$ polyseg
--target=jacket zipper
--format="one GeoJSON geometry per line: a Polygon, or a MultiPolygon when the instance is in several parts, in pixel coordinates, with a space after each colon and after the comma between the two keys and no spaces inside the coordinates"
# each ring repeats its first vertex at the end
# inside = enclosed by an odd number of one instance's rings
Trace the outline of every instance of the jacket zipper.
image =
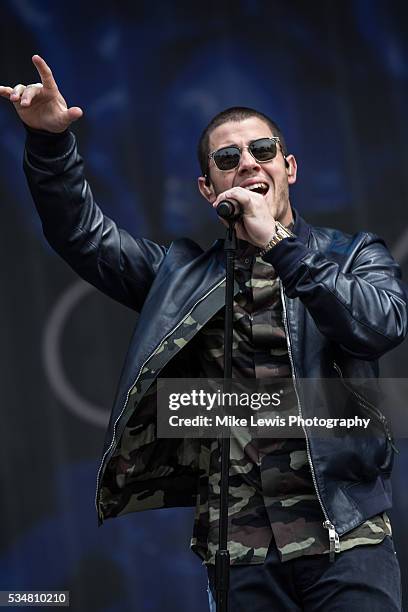
{"type": "MultiPolygon", "coordinates": [[[[322,524],[324,528],[328,529],[329,541],[329,549],[330,561],[333,562],[335,558],[335,553],[340,553],[340,545],[339,536],[333,524],[330,520],[322,501],[318,487],[315,473],[310,451],[309,441],[307,435],[306,428],[302,426],[305,435],[307,456],[311,471],[312,478],[317,497],[325,519],[322,524]]],[[[287,339],[288,353],[290,361],[292,374],[293,383],[297,399],[299,413],[299,417],[303,419],[300,399],[298,393],[296,382],[296,378],[292,353],[290,340],[290,336],[287,318],[286,302],[282,282],[280,281],[281,298],[283,310],[283,321],[287,339]]]]}
{"type": "Polygon", "coordinates": [[[130,393],[136,384],[145,365],[168,337],[172,335],[181,324],[187,319],[198,304],[207,297],[225,281],[225,277],[212,288],[201,298],[195,303],[187,314],[161,341],[159,345],[151,352],[140,368],[136,378],[130,388],[128,389],[124,405],[114,424],[112,439],[110,444],[103,456],[98,470],[97,477],[95,499],[95,505],[99,519],[102,523],[103,518],[98,506],[98,496],[101,471],[106,458],[109,454],[114,446],[116,435],[116,427],[122,416],[128,401],[130,393]]]}
{"type": "Polygon", "coordinates": [[[374,415],[381,424],[389,441],[391,446],[396,453],[399,454],[399,450],[397,448],[394,443],[389,424],[384,414],[375,406],[360,394],[348,384],[344,378],[343,373],[339,365],[333,360],[333,366],[339,376],[344,387],[353,394],[357,401],[360,406],[370,413],[374,415]]]}

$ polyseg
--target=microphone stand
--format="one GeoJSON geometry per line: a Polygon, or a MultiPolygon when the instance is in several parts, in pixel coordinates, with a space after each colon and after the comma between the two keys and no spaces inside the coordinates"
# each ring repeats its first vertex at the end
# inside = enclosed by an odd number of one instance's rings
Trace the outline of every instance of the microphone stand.
{"type": "MultiPolygon", "coordinates": [[[[230,435],[221,437],[221,471],[220,494],[219,535],[218,547],[215,558],[215,574],[216,612],[228,612],[228,598],[230,567],[230,556],[227,548],[228,530],[229,469],[230,457],[230,435]]],[[[237,245],[236,233],[234,228],[235,219],[228,219],[229,226],[224,244],[224,249],[226,256],[226,286],[224,338],[224,391],[228,391],[231,385],[232,373],[233,312],[234,284],[234,264],[237,245]]]]}

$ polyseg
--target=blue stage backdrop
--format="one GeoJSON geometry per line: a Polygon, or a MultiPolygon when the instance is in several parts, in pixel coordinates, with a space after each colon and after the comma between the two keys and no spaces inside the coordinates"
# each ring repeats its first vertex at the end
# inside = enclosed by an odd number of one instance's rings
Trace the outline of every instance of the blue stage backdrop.
{"type": "MultiPolygon", "coordinates": [[[[314,224],[334,226],[347,231],[370,230],[383,236],[408,277],[408,122],[408,51],[406,2],[374,0],[301,2],[242,0],[232,2],[100,1],[3,0],[0,9],[0,83],[11,84],[37,81],[30,57],[37,52],[49,62],[69,104],[82,106],[86,114],[75,126],[90,182],[103,210],[130,232],[167,244],[176,236],[189,236],[206,246],[223,232],[211,209],[195,188],[198,169],[195,153],[199,133],[213,114],[230,105],[250,105],[276,117],[299,164],[299,178],[290,198],[301,214],[314,224]]],[[[98,530],[94,505],[95,479],[108,415],[136,314],[108,299],[80,280],[47,246],[21,171],[24,133],[10,104],[0,99],[1,297],[1,456],[0,590],[71,590],[71,610],[83,612],[203,612],[206,608],[205,571],[188,547],[193,517],[191,509],[134,514],[108,522],[98,530]]],[[[407,486],[408,448],[403,439],[395,465],[393,526],[405,585],[408,574],[407,486]]],[[[382,361],[383,376],[407,376],[407,342],[382,361]]]]}

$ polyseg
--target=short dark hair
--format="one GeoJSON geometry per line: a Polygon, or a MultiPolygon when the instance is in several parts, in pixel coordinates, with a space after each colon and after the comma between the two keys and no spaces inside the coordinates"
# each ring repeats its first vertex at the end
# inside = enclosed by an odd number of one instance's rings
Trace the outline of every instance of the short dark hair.
{"type": "Polygon", "coordinates": [[[214,116],[202,133],[198,145],[198,159],[203,177],[208,174],[209,137],[213,130],[219,126],[230,121],[234,122],[238,122],[252,117],[256,117],[264,121],[270,128],[273,135],[279,137],[284,157],[287,153],[287,149],[284,137],[278,125],[269,117],[263,113],[254,109],[247,107],[231,107],[214,116]]]}

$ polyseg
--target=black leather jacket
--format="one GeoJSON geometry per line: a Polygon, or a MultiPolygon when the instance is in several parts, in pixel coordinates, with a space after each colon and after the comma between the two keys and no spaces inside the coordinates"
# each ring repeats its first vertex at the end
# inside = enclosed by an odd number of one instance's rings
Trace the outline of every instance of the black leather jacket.
{"type": "MultiPolygon", "coordinates": [[[[83,165],[72,134],[54,135],[29,131],[24,165],[31,192],[42,220],[45,235],[50,244],[83,278],[114,299],[141,313],[126,358],[105,442],[104,454],[98,476],[97,504],[101,520],[105,516],[100,505],[100,484],[129,414],[125,409],[130,391],[150,357],[160,345],[198,305],[205,305],[207,321],[223,305],[224,293],[219,290],[225,276],[222,245],[219,240],[206,252],[189,239],[176,240],[168,249],[147,240],[132,237],[103,214],[96,204],[83,174],[83,165]]],[[[294,238],[285,239],[264,257],[276,268],[281,281],[283,306],[289,353],[295,383],[298,378],[330,378],[336,376],[369,378],[378,376],[377,358],[403,341],[407,331],[407,289],[400,279],[400,270],[381,239],[373,234],[362,232],[352,236],[333,229],[311,227],[295,212],[294,238]]],[[[357,437],[323,439],[307,436],[307,450],[313,479],[332,542],[370,517],[391,507],[390,475],[393,457],[390,436],[385,432],[380,441],[361,442],[357,437]]],[[[194,478],[189,493],[168,496],[169,505],[194,504],[194,478]]],[[[313,417],[313,406],[300,402],[299,409],[303,417],[313,417]]],[[[169,477],[165,483],[160,479],[160,488],[172,488],[174,481],[169,477]]]]}

